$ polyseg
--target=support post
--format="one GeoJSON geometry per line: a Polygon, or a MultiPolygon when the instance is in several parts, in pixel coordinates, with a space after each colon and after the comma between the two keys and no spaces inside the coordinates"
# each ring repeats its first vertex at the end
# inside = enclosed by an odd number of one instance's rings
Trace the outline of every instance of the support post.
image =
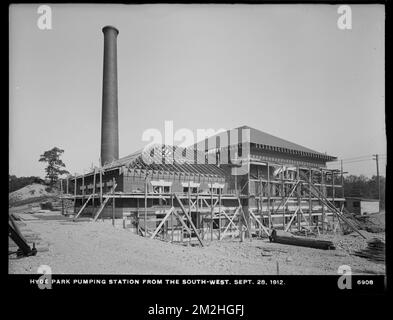
{"type": "Polygon", "coordinates": [[[82,178],[82,203],[84,203],[85,191],[85,187],[84,180],[85,176],[83,173],[82,178]]]}
{"type": "MultiPolygon", "coordinates": [[[[321,169],[321,187],[322,193],[324,197],[326,196],[325,191],[325,182],[323,169],[321,169]]],[[[322,234],[325,234],[325,206],[322,202],[322,234]]]]}
{"type": "Polygon", "coordinates": [[[94,167],[93,180],[93,189],[92,206],[92,215],[94,218],[95,205],[95,201],[96,185],[96,170],[94,167]]]}
{"type": "MultiPolygon", "coordinates": [[[[188,188],[188,202],[190,217],[192,220],[191,204],[191,200],[190,191],[191,193],[190,186],[190,181],[189,179],[188,188]]],[[[189,243],[191,243],[191,234],[190,232],[189,239],[189,243]]]]}
{"type": "MultiPolygon", "coordinates": [[[[262,193],[263,191],[262,176],[260,176],[259,191],[259,213],[261,224],[263,221],[263,200],[262,193]]],[[[261,226],[260,228],[260,236],[261,234],[261,226]]]]}
{"type": "Polygon", "coordinates": [[[100,205],[102,204],[103,200],[103,190],[102,186],[103,188],[102,181],[102,169],[101,167],[99,172],[100,174],[100,205]]]}
{"type": "Polygon", "coordinates": [[[344,187],[344,183],[343,168],[343,160],[340,161],[341,165],[341,182],[342,198],[345,198],[344,187]]]}
{"type": "MultiPolygon", "coordinates": [[[[173,243],[174,239],[174,226],[173,213],[171,216],[171,240],[173,243]]],[[[170,197],[171,201],[171,206],[173,209],[173,197],[172,192],[170,197]]],[[[174,208],[173,210],[175,210],[174,208]]]]}
{"type": "Polygon", "coordinates": [[[112,186],[113,185],[112,202],[112,225],[115,226],[115,200],[114,191],[114,187],[116,183],[115,178],[113,178],[112,182],[113,182],[112,186]]]}
{"type": "Polygon", "coordinates": [[[378,189],[379,208],[379,212],[381,209],[381,193],[380,182],[379,165],[379,156],[380,155],[376,154],[374,155],[373,155],[376,162],[377,177],[378,189]]]}
{"type": "Polygon", "coordinates": [[[271,216],[270,207],[270,172],[270,165],[268,161],[267,166],[267,197],[268,197],[267,201],[268,219],[269,230],[271,230],[272,226],[271,216]]]}
{"type": "Polygon", "coordinates": [[[309,173],[309,226],[312,226],[312,196],[311,191],[312,175],[312,170],[310,166],[309,173]]]}
{"type": "MultiPolygon", "coordinates": [[[[285,199],[285,194],[284,177],[284,165],[282,165],[281,174],[281,192],[282,200],[284,203],[285,199]]],[[[283,208],[283,217],[282,215],[283,221],[283,229],[285,226],[285,212],[286,214],[285,205],[283,208]]]]}
{"type": "Polygon", "coordinates": [[[213,203],[213,184],[211,181],[211,190],[210,188],[211,194],[211,220],[210,224],[211,232],[211,241],[213,241],[213,210],[214,212],[213,203]]]}
{"type": "MultiPolygon", "coordinates": [[[[301,231],[301,218],[300,214],[301,202],[300,196],[301,198],[301,188],[302,184],[301,181],[298,185],[297,190],[297,205],[299,209],[298,212],[297,217],[297,221],[298,231],[301,231]]],[[[300,180],[300,170],[298,165],[297,168],[297,179],[300,180]]]]}
{"type": "MultiPolygon", "coordinates": [[[[332,202],[335,206],[335,175],[333,170],[331,171],[332,177],[332,202]]],[[[335,221],[335,216],[333,213],[333,225],[335,221]]]]}
{"type": "Polygon", "coordinates": [[[221,240],[221,188],[219,188],[219,234],[218,239],[221,240]]]}
{"type": "Polygon", "coordinates": [[[144,201],[145,199],[144,208],[144,222],[145,238],[147,235],[147,175],[146,173],[145,182],[145,188],[144,201]]]}
{"type": "Polygon", "coordinates": [[[64,215],[64,199],[63,188],[61,188],[61,214],[64,215]]]}
{"type": "Polygon", "coordinates": [[[77,213],[75,212],[76,210],[76,206],[77,198],[76,200],[77,192],[77,177],[75,172],[74,181],[74,213],[77,213]]]}

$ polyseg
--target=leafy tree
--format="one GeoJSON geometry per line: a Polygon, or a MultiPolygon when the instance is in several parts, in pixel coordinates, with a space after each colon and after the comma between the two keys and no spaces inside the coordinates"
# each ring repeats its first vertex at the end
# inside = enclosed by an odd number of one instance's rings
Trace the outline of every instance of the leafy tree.
{"type": "Polygon", "coordinates": [[[57,147],[55,147],[50,150],[44,152],[40,157],[39,161],[41,162],[45,162],[48,164],[45,170],[47,174],[46,175],[46,176],[50,181],[51,186],[53,186],[58,180],[59,175],[68,174],[69,172],[62,168],[65,168],[65,164],[63,162],[60,158],[60,157],[64,152],[65,151],[57,147]]]}
{"type": "MultiPolygon", "coordinates": [[[[372,176],[372,179],[368,178],[363,175],[358,176],[350,175],[344,178],[344,185],[345,195],[349,197],[357,197],[374,199],[378,199],[378,181],[377,176],[372,176]]],[[[386,179],[384,176],[380,176],[381,205],[384,209],[385,201],[385,189],[386,179]]]]}

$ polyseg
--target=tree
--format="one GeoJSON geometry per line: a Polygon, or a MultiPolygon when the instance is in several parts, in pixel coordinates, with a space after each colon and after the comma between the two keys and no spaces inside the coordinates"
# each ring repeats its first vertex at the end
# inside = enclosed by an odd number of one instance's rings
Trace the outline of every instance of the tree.
{"type": "Polygon", "coordinates": [[[46,174],[47,172],[46,176],[50,181],[51,186],[52,186],[57,182],[60,175],[66,174],[70,173],[66,170],[61,168],[65,168],[65,164],[63,162],[60,158],[60,157],[64,152],[65,151],[57,147],[55,147],[50,150],[44,152],[40,157],[39,161],[48,163],[47,167],[45,168],[46,174]]]}
{"type": "MultiPolygon", "coordinates": [[[[357,197],[374,199],[378,199],[378,181],[377,176],[372,176],[372,179],[368,178],[363,175],[358,176],[350,175],[344,178],[344,185],[345,195],[349,197],[357,197]]],[[[386,178],[380,175],[381,201],[381,207],[384,208],[385,204],[385,190],[386,178]]]]}

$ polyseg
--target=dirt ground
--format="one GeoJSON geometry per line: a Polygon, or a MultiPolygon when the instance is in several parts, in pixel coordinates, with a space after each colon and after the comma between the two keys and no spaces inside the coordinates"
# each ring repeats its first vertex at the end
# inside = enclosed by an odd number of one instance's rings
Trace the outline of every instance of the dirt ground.
{"type": "MultiPolygon", "coordinates": [[[[48,244],[49,250],[45,252],[38,252],[36,256],[17,259],[14,255],[9,256],[9,273],[14,274],[36,273],[39,265],[49,265],[54,274],[189,274],[258,275],[276,275],[278,263],[279,274],[292,275],[304,275],[337,274],[337,270],[340,265],[350,265],[354,274],[385,274],[385,264],[378,263],[350,254],[354,251],[367,247],[367,242],[355,233],[348,235],[324,235],[323,238],[332,240],[338,249],[329,251],[274,243],[270,243],[268,239],[254,239],[241,242],[237,238],[220,241],[205,241],[205,246],[186,246],[138,236],[129,229],[123,229],[121,220],[117,221],[117,226],[112,226],[111,220],[92,222],[86,220],[74,222],[68,218],[61,216],[59,212],[39,212],[31,214],[18,213],[28,228],[39,235],[44,243],[48,244]]],[[[374,234],[363,231],[368,239],[376,237],[384,239],[385,233],[374,234]]]]}

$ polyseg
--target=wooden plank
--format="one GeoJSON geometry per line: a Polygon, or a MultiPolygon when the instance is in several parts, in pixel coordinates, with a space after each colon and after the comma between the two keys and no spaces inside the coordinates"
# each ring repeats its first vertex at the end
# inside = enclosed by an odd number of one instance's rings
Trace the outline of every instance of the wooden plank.
{"type": "MultiPolygon", "coordinates": [[[[191,231],[188,227],[184,222],[183,218],[174,210],[173,213],[178,219],[182,225],[190,235],[190,237],[192,233],[191,231]]],[[[181,231],[183,231],[182,229],[181,231]]]]}
{"type": "Polygon", "coordinates": [[[312,183],[311,186],[311,190],[313,190],[315,195],[317,196],[321,203],[322,203],[328,207],[330,209],[337,215],[337,217],[344,221],[352,230],[356,232],[360,235],[365,239],[367,238],[350,222],[350,221],[346,219],[340,211],[325,197],[323,193],[321,193],[312,183]]]}
{"type": "MultiPolygon", "coordinates": [[[[229,225],[232,224],[235,228],[236,229],[239,231],[239,228],[238,227],[225,212],[225,211],[220,212],[225,215],[225,216],[229,221],[229,225]]],[[[228,227],[227,228],[228,230],[228,227]]]]}
{"type": "Polygon", "coordinates": [[[272,222],[271,217],[270,206],[271,196],[270,187],[271,189],[270,182],[270,164],[268,161],[267,166],[267,207],[268,217],[269,225],[269,229],[271,228],[271,224],[272,222]]]}
{"type": "Polygon", "coordinates": [[[239,198],[238,196],[238,201],[240,209],[242,213],[242,216],[246,226],[246,228],[249,234],[251,232],[248,221],[247,220],[244,213],[243,208],[241,204],[240,196],[239,198]]]}
{"type": "MultiPolygon", "coordinates": [[[[323,202],[322,204],[322,234],[325,234],[325,224],[324,226],[325,220],[325,208],[323,202]]],[[[321,192],[323,195],[323,197],[325,197],[324,182],[324,173],[322,169],[321,170],[321,192]]]]}
{"type": "Polygon", "coordinates": [[[102,203],[95,216],[93,219],[93,221],[96,221],[104,208],[108,202],[110,198],[108,197],[106,197],[104,201],[102,203]]]}
{"type": "Polygon", "coordinates": [[[144,207],[144,229],[147,230],[147,177],[148,177],[146,174],[144,185],[145,189],[144,187],[144,200],[145,198],[144,207]]]}
{"type": "MultiPolygon", "coordinates": [[[[112,197],[112,224],[114,227],[115,223],[115,197],[112,197]]],[[[114,177],[112,181],[113,185],[114,186],[116,186],[116,181],[114,177]]],[[[112,195],[114,191],[114,188],[113,187],[112,195]]]]}
{"type": "Polygon", "coordinates": [[[219,188],[219,235],[218,237],[220,241],[221,238],[221,188],[219,188]]]}
{"type": "MultiPolygon", "coordinates": [[[[104,208],[108,202],[110,198],[109,196],[105,198],[105,199],[98,210],[94,218],[93,217],[93,221],[96,221],[104,208]]],[[[112,188],[111,191],[112,195],[117,185],[116,183],[112,188]]]]}
{"type": "MultiPolygon", "coordinates": [[[[239,232],[241,232],[237,226],[235,225],[233,221],[236,216],[239,212],[239,210],[242,208],[238,207],[235,212],[233,216],[232,215],[232,219],[229,219],[229,222],[222,235],[222,239],[224,238],[231,224],[233,224],[239,232]]],[[[225,213],[224,214],[229,218],[225,213]]]]}
{"type": "Polygon", "coordinates": [[[213,197],[213,184],[212,182],[210,191],[211,193],[211,220],[210,224],[211,234],[211,241],[213,241],[213,216],[214,212],[213,197]]]}
{"type": "Polygon", "coordinates": [[[250,215],[254,218],[257,223],[268,236],[270,236],[270,234],[268,230],[262,223],[262,222],[259,221],[252,211],[250,211],[250,215]]]}
{"type": "Polygon", "coordinates": [[[74,217],[73,221],[77,221],[75,220],[78,219],[79,215],[82,213],[90,199],[91,199],[93,195],[90,195],[79,211],[75,217],[74,217]]]}
{"type": "Polygon", "coordinates": [[[92,211],[94,215],[95,207],[95,201],[96,185],[96,169],[94,168],[93,184],[93,191],[92,206],[92,211]]]}
{"type": "Polygon", "coordinates": [[[288,224],[285,229],[285,231],[286,233],[289,229],[299,209],[299,207],[297,207],[297,208],[293,214],[288,224]]]}
{"type": "Polygon", "coordinates": [[[174,208],[173,207],[169,209],[164,218],[165,219],[162,219],[160,223],[156,229],[151,236],[152,240],[157,234],[159,230],[160,232],[161,227],[163,226],[165,222],[169,217],[171,213],[172,213],[174,208]]]}
{"type": "Polygon", "coordinates": [[[200,242],[201,246],[204,246],[202,240],[200,238],[196,228],[195,227],[191,219],[188,215],[181,201],[178,197],[177,194],[174,194],[174,196],[178,202],[183,212],[187,218],[191,226],[197,237],[199,242],[200,242]]]}
{"type": "Polygon", "coordinates": [[[103,202],[103,197],[102,182],[102,168],[99,169],[100,186],[100,204],[104,203],[103,202]]]}
{"type": "Polygon", "coordinates": [[[297,180],[293,186],[291,191],[289,195],[286,198],[284,202],[285,203],[280,202],[279,206],[274,210],[273,215],[276,214],[280,207],[282,206],[286,207],[285,206],[288,202],[292,196],[297,187],[297,186],[300,182],[300,180],[297,180]]]}

